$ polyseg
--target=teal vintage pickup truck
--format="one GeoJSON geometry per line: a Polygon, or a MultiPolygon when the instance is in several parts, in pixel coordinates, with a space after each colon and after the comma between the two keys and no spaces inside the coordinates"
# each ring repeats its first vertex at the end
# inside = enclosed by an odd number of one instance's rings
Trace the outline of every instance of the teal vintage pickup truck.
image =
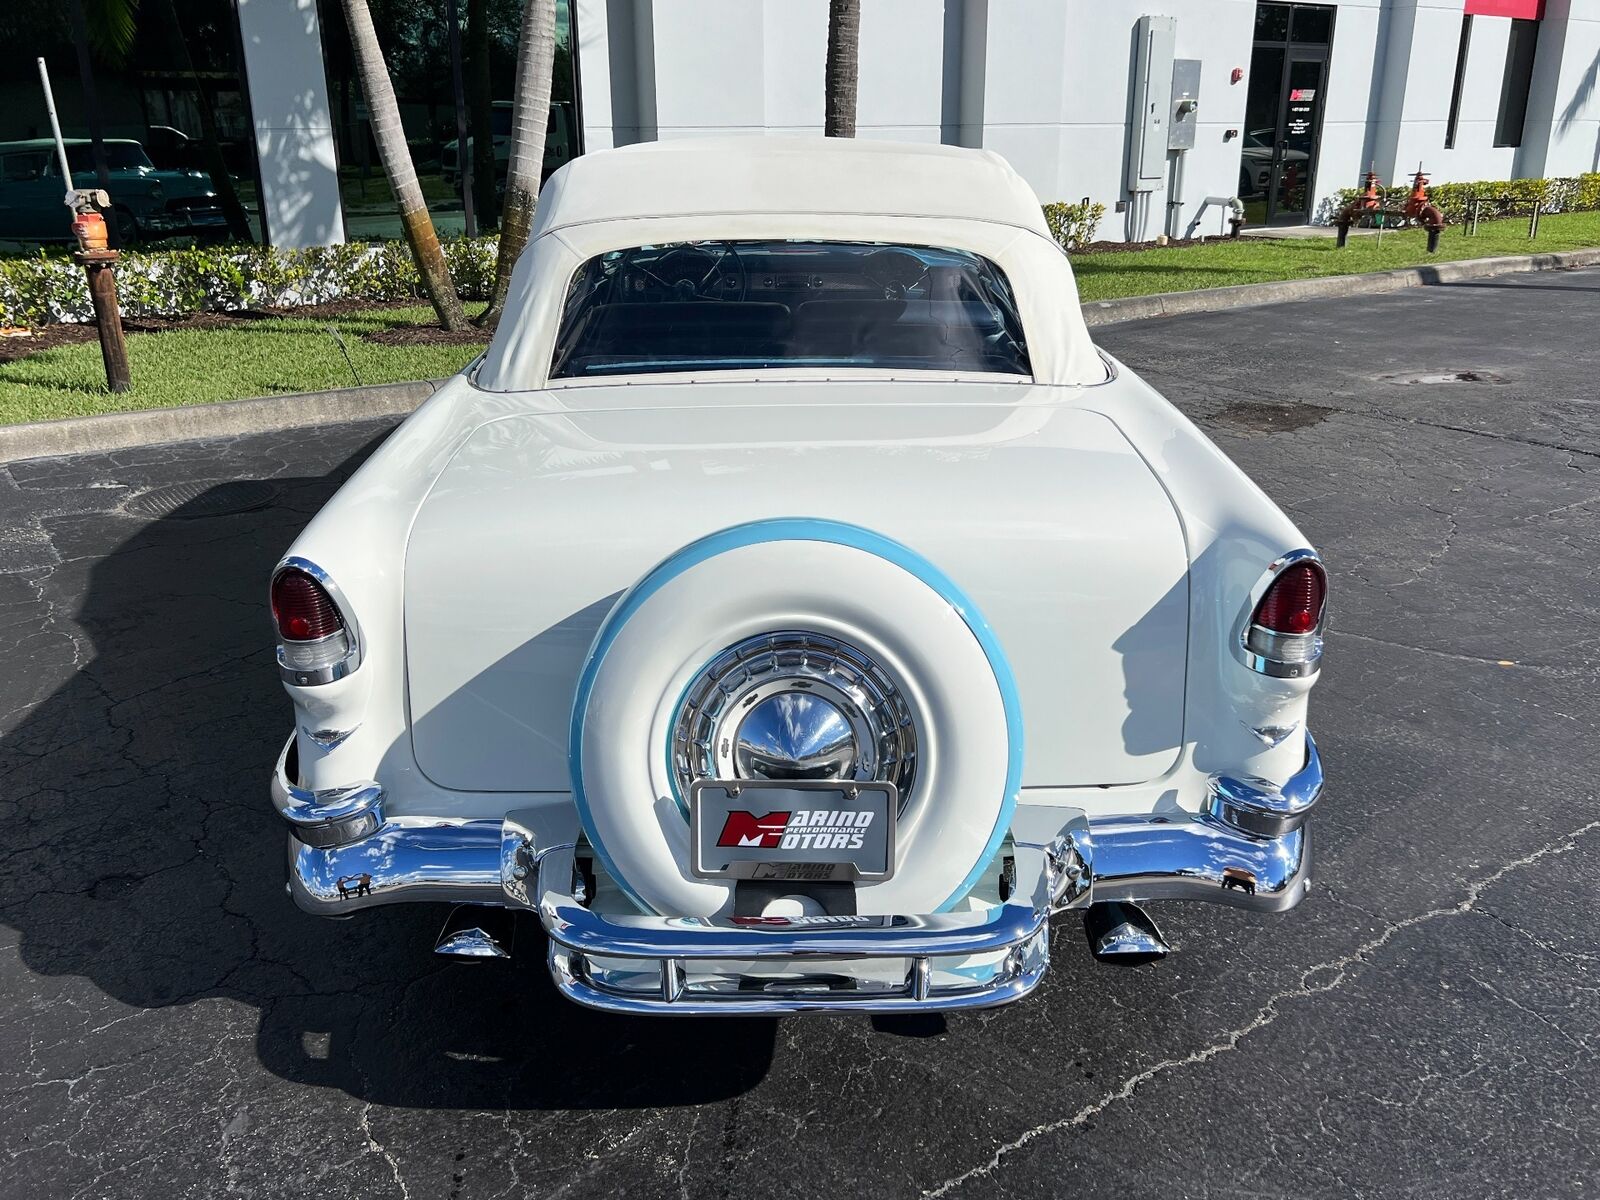
{"type": "MultiPolygon", "coordinates": [[[[162,170],[155,167],[139,141],[114,139],[105,141],[110,180],[109,192],[123,243],[182,236],[214,241],[227,235],[227,223],[207,176],[195,170],[162,170]]],[[[51,242],[71,241],[70,216],[62,201],[69,185],[64,184],[54,144],[49,138],[0,142],[0,241],[51,242]]],[[[65,146],[75,188],[97,188],[91,145],[87,139],[68,139],[65,146]]]]}

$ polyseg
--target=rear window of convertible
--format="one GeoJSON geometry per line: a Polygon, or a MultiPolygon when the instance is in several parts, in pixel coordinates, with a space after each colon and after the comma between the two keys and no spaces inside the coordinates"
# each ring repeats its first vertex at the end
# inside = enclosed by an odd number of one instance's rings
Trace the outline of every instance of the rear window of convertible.
{"type": "Polygon", "coordinates": [[[964,251],[877,243],[785,240],[737,240],[666,244],[613,251],[588,261],[575,274],[565,302],[551,372],[554,378],[773,367],[852,367],[1032,374],[1013,294],[1005,275],[989,260],[964,251]]]}

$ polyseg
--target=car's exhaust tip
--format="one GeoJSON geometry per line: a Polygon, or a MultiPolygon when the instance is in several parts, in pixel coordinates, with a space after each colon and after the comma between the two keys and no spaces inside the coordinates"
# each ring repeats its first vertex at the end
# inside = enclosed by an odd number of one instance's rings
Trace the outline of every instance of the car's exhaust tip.
{"type": "Polygon", "coordinates": [[[1161,960],[1170,952],[1170,947],[1147,912],[1133,903],[1124,901],[1108,901],[1091,904],[1084,914],[1085,931],[1091,952],[1097,961],[1117,966],[1134,966],[1161,960]]]}
{"type": "Polygon", "coordinates": [[[514,948],[515,922],[512,912],[487,907],[462,905],[452,909],[436,941],[435,954],[459,960],[477,961],[510,959],[514,948]]]}

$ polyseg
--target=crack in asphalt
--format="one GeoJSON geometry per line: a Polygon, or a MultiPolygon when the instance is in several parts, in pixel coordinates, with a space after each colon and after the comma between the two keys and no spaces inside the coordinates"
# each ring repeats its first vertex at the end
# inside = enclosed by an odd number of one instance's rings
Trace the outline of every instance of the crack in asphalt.
{"type": "Polygon", "coordinates": [[[922,1193],[924,1200],[938,1200],[973,1180],[992,1175],[1010,1155],[1038,1139],[1060,1131],[1082,1127],[1088,1120],[1117,1102],[1129,1099],[1145,1084],[1164,1075],[1205,1062],[1236,1049],[1242,1040],[1274,1023],[1282,1013],[1280,1006],[1286,1001],[1328,993],[1343,985],[1351,968],[1367,962],[1399,933],[1433,921],[1473,913],[1485,890],[1512,873],[1550,856],[1574,851],[1580,839],[1600,828],[1600,820],[1591,821],[1468,885],[1465,898],[1453,906],[1432,909],[1387,925],[1377,936],[1366,941],[1347,954],[1311,966],[1302,971],[1297,986],[1272,994],[1247,1023],[1220,1036],[1216,1041],[1181,1058],[1162,1060],[1126,1078],[1119,1086],[1069,1115],[1036,1126],[994,1149],[988,1161],[952,1177],[922,1193]],[[1326,972],[1332,975],[1326,982],[1315,982],[1317,976],[1326,972]]]}
{"type": "Polygon", "coordinates": [[[1564,669],[1538,664],[1479,656],[1425,646],[1339,629],[1330,634],[1331,639],[1350,639],[1447,658],[1458,661],[1540,673],[1559,678],[1592,678],[1599,672],[1596,668],[1564,669]]]}
{"type": "Polygon", "coordinates": [[[1411,578],[1401,582],[1397,587],[1405,587],[1420,581],[1425,574],[1431,570],[1449,553],[1456,538],[1460,532],[1460,525],[1455,515],[1434,505],[1423,505],[1426,510],[1443,517],[1448,524],[1448,529],[1438,550],[1429,552],[1426,559],[1414,572],[1411,578]]]}
{"type": "Polygon", "coordinates": [[[362,1104],[358,1121],[358,1126],[365,1140],[369,1152],[379,1154],[387,1164],[394,1180],[405,1200],[410,1200],[409,1189],[402,1175],[397,1161],[387,1148],[377,1140],[371,1129],[370,1118],[373,1103],[369,1101],[362,1104]]]}

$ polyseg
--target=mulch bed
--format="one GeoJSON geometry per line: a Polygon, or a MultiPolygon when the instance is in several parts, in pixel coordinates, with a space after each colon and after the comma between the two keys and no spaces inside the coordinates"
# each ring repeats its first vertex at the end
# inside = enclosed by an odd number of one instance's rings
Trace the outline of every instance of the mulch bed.
{"type": "Polygon", "coordinates": [[[1136,242],[1100,240],[1075,248],[1070,253],[1074,255],[1112,253],[1193,246],[1218,242],[1219,238],[1216,234],[1203,238],[1181,239],[1171,239],[1163,246],[1158,246],[1154,241],[1136,242]]]}
{"type": "Polygon", "coordinates": [[[25,335],[13,333],[9,328],[0,337],[0,364],[16,361],[34,353],[58,346],[97,340],[97,332],[94,326],[73,324],[65,325],[54,324],[30,331],[25,335]]]}
{"type": "Polygon", "coordinates": [[[473,326],[465,330],[452,332],[435,325],[398,327],[367,332],[361,336],[364,341],[385,345],[459,345],[488,344],[492,335],[491,331],[473,326]]]}

